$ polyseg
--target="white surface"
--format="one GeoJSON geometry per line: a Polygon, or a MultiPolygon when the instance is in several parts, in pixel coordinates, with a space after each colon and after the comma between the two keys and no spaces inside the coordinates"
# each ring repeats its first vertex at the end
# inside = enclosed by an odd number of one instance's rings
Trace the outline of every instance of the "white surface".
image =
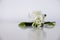
{"type": "MultiPolygon", "coordinates": [[[[21,29],[18,27],[18,23],[9,23],[7,22],[3,23],[4,22],[0,23],[0,40],[28,40],[29,35],[28,37],[29,30],[28,29],[26,30],[21,29]]],[[[45,40],[56,40],[60,39],[60,27],[59,26],[55,26],[55,28],[51,29],[44,29],[44,31],[46,35],[45,40]]]]}
{"type": "Polygon", "coordinates": [[[18,27],[18,23],[21,21],[27,21],[29,20],[28,16],[28,14],[32,12],[34,10],[42,10],[43,14],[47,14],[46,20],[52,21],[56,21],[56,25],[55,28],[51,29],[52,30],[48,29],[45,29],[45,31],[47,35],[47,36],[46,40],[59,40],[60,36],[60,30],[59,32],[60,28],[59,25],[60,27],[60,0],[0,0],[0,40],[27,40],[28,36],[27,38],[28,34],[27,36],[28,32],[27,30],[23,30],[18,27]],[[28,20],[27,20],[27,19],[28,19],[28,20]]]}

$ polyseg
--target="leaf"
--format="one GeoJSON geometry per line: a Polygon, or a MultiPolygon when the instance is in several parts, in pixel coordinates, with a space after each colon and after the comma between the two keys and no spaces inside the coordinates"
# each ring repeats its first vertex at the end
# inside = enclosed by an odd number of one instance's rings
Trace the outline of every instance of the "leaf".
{"type": "Polygon", "coordinates": [[[46,22],[43,24],[46,24],[50,26],[55,26],[55,22],[46,22]]]}
{"type": "Polygon", "coordinates": [[[18,24],[20,26],[18,27],[25,28],[32,27],[32,23],[34,22],[22,22],[18,24]]]}
{"type": "Polygon", "coordinates": [[[24,28],[26,27],[24,26],[26,26],[24,22],[20,22],[22,23],[19,23],[19,27],[24,28]]]}

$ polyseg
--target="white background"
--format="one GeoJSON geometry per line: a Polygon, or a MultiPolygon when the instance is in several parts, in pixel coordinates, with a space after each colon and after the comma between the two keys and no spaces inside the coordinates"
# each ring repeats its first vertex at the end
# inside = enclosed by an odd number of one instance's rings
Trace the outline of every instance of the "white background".
{"type": "Polygon", "coordinates": [[[51,21],[56,21],[56,26],[52,29],[45,29],[46,35],[46,37],[47,35],[46,40],[60,40],[59,37],[60,39],[60,26],[59,28],[60,24],[60,0],[0,0],[0,40],[27,40],[28,36],[28,31],[27,30],[23,30],[18,27],[18,23],[22,21],[30,21],[29,20],[28,15],[33,11],[36,10],[40,11],[41,10],[43,14],[47,14],[46,21],[48,20],[51,21]],[[28,20],[27,20],[27,19],[28,19],[28,20]]]}

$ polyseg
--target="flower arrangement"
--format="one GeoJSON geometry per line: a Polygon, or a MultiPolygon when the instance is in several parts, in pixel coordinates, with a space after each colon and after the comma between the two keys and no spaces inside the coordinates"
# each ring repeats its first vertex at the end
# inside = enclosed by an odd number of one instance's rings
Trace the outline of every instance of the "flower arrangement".
{"type": "Polygon", "coordinates": [[[33,11],[32,14],[33,22],[21,22],[17,25],[19,25],[19,27],[24,28],[28,28],[29,27],[34,28],[38,28],[42,27],[43,28],[45,24],[47,28],[48,25],[50,28],[53,28],[54,25],[55,27],[55,22],[51,22],[49,21],[45,22],[44,20],[47,15],[46,14],[42,14],[42,12],[40,11],[33,11]],[[51,27],[51,26],[52,26],[53,27],[51,27]]]}

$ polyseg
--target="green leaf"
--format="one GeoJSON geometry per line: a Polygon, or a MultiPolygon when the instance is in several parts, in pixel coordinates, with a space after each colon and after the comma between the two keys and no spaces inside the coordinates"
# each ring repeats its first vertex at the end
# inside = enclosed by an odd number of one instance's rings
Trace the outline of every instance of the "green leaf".
{"type": "Polygon", "coordinates": [[[24,28],[26,27],[24,26],[26,26],[24,22],[20,22],[22,23],[19,23],[19,27],[24,28]]]}
{"type": "Polygon", "coordinates": [[[50,26],[55,26],[55,22],[46,22],[43,24],[46,24],[50,26]]]}

